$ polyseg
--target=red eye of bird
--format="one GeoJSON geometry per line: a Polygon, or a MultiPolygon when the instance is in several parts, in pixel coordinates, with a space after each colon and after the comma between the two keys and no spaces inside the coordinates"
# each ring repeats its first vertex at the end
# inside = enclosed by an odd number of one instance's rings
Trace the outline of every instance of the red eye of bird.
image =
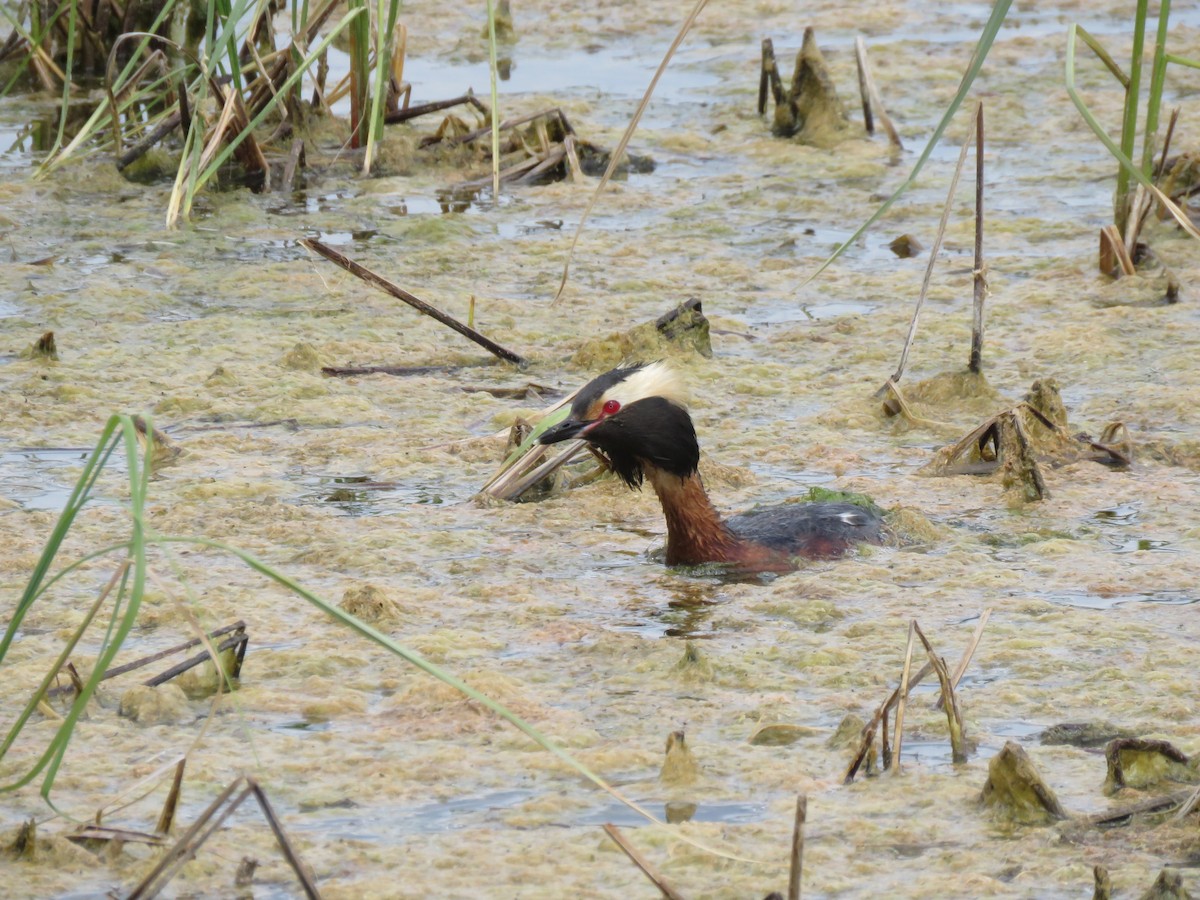
{"type": "Polygon", "coordinates": [[[602,408],[602,416],[608,416],[613,415],[621,409],[621,403],[615,399],[611,399],[606,401],[602,408]]]}

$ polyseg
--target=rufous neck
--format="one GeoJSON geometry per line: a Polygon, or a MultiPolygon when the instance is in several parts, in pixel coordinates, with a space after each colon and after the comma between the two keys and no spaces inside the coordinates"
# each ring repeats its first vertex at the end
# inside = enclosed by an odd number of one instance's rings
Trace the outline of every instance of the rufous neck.
{"type": "Polygon", "coordinates": [[[719,513],[713,506],[697,473],[682,478],[646,465],[645,472],[658,497],[666,519],[667,533],[666,564],[671,565],[693,565],[705,562],[721,562],[735,560],[738,541],[724,524],[719,513]]]}

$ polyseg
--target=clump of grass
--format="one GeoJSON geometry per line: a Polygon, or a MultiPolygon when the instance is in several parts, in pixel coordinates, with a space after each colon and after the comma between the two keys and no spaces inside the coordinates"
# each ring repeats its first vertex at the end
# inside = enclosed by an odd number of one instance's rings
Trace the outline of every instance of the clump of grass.
{"type": "Polygon", "coordinates": [[[364,169],[369,172],[382,131],[385,112],[400,96],[404,30],[398,23],[400,0],[353,0],[339,20],[332,19],[339,0],[292,0],[291,33],[282,40],[273,30],[274,5],[251,0],[168,0],[160,5],[130,5],[129,16],[109,1],[60,0],[23,5],[21,13],[9,16],[14,28],[0,54],[17,61],[3,93],[25,86],[61,93],[60,112],[56,136],[37,174],[44,177],[66,163],[99,149],[113,153],[122,169],[178,128],[183,143],[166,219],[169,227],[188,217],[195,195],[236,157],[246,181],[258,190],[268,187],[270,168],[259,142],[287,139],[309,113],[327,111],[330,97],[343,90],[339,85],[325,93],[326,50],[343,32],[350,31],[351,64],[346,90],[352,89],[351,147],[364,147],[364,169]],[[72,138],[67,139],[68,112],[86,74],[102,76],[105,97],[72,138]],[[306,76],[315,87],[312,103],[301,100],[301,86],[306,76]],[[132,13],[142,7],[155,10],[154,16],[139,20],[132,13]],[[271,126],[270,136],[257,133],[264,126],[271,126]]]}

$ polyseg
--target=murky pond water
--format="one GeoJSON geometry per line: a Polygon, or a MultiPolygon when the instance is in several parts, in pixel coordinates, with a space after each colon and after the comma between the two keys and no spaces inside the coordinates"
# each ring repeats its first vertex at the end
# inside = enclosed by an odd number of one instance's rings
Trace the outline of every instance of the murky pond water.
{"type": "MultiPolygon", "coordinates": [[[[132,675],[110,682],[80,727],[54,790],[57,807],[82,820],[172,755],[191,749],[180,820],[188,824],[238,772],[257,776],[327,896],[653,896],[653,889],[597,826],[615,821],[685,896],[748,897],[784,888],[795,795],[809,795],[804,891],[814,896],[1082,896],[1095,863],[1107,865],[1119,894],[1138,895],[1167,864],[1200,889],[1196,824],[1074,833],[1000,823],[976,805],[990,759],[1008,739],[1022,743],[1070,813],[1105,809],[1103,752],[1038,742],[1043,729],[1062,722],[1107,722],[1200,752],[1197,601],[1200,597],[1199,251],[1170,227],[1155,226],[1151,242],[1182,285],[1177,305],[1116,305],[1094,268],[1098,229],[1109,219],[1114,168],[1061,89],[1065,25],[1077,18],[1126,55],[1122,4],[1071,4],[1013,14],[978,84],[988,115],[988,381],[1012,402],[1038,377],[1057,378],[1077,431],[1125,421],[1140,450],[1128,472],[1082,462],[1047,471],[1048,501],[1012,508],[991,480],[918,477],[934,449],[974,428],[984,413],[951,405],[923,410],[945,428],[903,428],[882,416],[872,394],[895,368],[927,258],[895,259],[886,244],[906,232],[931,245],[957,149],[941,149],[906,200],[817,282],[800,282],[901,181],[954,89],[988,9],[981,4],[875,6],[862,18],[833,3],[802,11],[771,2],[715,5],[705,12],[630,149],[656,159],[657,171],[620,181],[595,209],[562,304],[548,305],[590,184],[527,187],[447,213],[437,198],[465,173],[417,157],[368,180],[317,171],[295,196],[206,195],[191,229],[162,231],[168,185],[129,185],[99,159],[32,182],[29,140],[0,156],[0,219],[8,264],[0,269],[0,583],[7,617],[108,414],[149,410],[186,453],[152,482],[149,525],[161,533],[218,538],[250,550],[328,599],[373,584],[395,607],[380,628],[512,708],[654,814],[693,808],[688,822],[653,829],[484,710],[349,633],[231,559],[200,550],[155,556],[156,578],[121,663],[187,639],[192,614],[211,627],[243,619],[251,637],[240,690],[202,734],[209,703],[194,700],[173,724],[136,723],[117,714],[132,675]],[[714,324],[714,359],[684,360],[709,488],[723,510],[779,501],[814,484],[868,492],[883,506],[919,509],[940,531],[932,543],[874,550],[769,580],[738,583],[664,568],[653,556],[664,531],[655,499],[606,480],[539,503],[490,507],[472,501],[503,455],[503,429],[541,404],[485,391],[536,384],[569,391],[595,373],[568,363],[580,343],[655,317],[695,295],[714,324]],[[853,97],[853,37],[865,28],[886,100],[910,149],[894,162],[880,139],[851,141],[832,154],[773,138],[754,110],[761,37],[789,58],[806,24],[815,25],[845,99],[853,97]],[[954,766],[935,690],[922,686],[908,706],[903,774],[840,784],[851,752],[828,743],[847,712],[868,718],[897,682],[912,617],[947,658],[957,659],[986,607],[993,611],[961,692],[974,755],[954,766]],[[478,328],[532,360],[526,373],[501,367],[449,331],[311,256],[297,241],[315,235],[463,319],[474,295],[478,328]],[[413,377],[325,378],[296,345],[309,344],[323,365],[445,366],[413,377]],[[666,736],[683,728],[700,770],[688,784],[659,778],[666,736]],[[52,365],[19,357],[45,329],[56,332],[61,359],[52,365]],[[750,734],[770,723],[801,726],[788,746],[751,745],[750,734]],[[676,838],[681,834],[755,863],[710,856],[676,838]],[[680,668],[687,638],[703,663],[680,668]]],[[[682,9],[520,4],[505,107],[516,114],[560,103],[588,140],[614,145],[682,9]]],[[[964,186],[903,386],[966,364],[970,331],[971,206],[964,186]]],[[[485,89],[477,5],[407,6],[416,101],[485,89]]],[[[5,661],[0,722],[9,723],[116,565],[96,560],[37,604],[5,661]]],[[[291,895],[295,883],[248,803],[181,873],[175,895],[230,896],[242,857],[258,858],[254,897],[291,895]]],[[[90,896],[131,887],[152,865],[153,852],[132,844],[102,860],[65,850],[19,867],[19,890],[30,896],[90,896]]],[[[72,557],[120,539],[128,528],[116,469],[67,541],[72,557]]],[[[1169,105],[1183,107],[1175,145],[1197,147],[1199,74],[1173,69],[1169,105]]],[[[29,786],[5,797],[0,826],[38,817],[43,837],[67,832],[29,786]]],[[[40,718],[0,766],[6,780],[33,761],[57,723],[40,718]]],[[[1089,63],[1079,82],[1113,128],[1121,101],[1108,76],[1089,63]]],[[[150,830],[165,787],[105,822],[150,830]]],[[[1200,15],[1182,9],[1171,40],[1186,55],[1200,44],[1200,15]]],[[[29,108],[11,97],[0,105],[0,134],[18,136],[29,108]]],[[[75,655],[81,666],[100,649],[97,634],[75,655]]]]}

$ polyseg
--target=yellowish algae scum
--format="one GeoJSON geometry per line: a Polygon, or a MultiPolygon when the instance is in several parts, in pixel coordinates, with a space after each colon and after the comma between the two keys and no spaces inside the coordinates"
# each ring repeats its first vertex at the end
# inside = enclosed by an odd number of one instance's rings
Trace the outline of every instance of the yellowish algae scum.
{"type": "MultiPolygon", "coordinates": [[[[1093,271],[1098,228],[1109,218],[1114,165],[1082,125],[1060,86],[1065,14],[1034,12],[1003,32],[978,86],[988,114],[988,331],[983,357],[997,407],[931,401],[921,412],[945,428],[910,428],[882,417],[873,394],[895,367],[927,257],[897,261],[885,245],[906,232],[930,246],[956,150],[942,149],[898,208],[812,285],[806,275],[900,181],[955,87],[985,13],[920,4],[873,5],[867,24],[841,7],[732,2],[706,9],[679,65],[708,76],[706,93],[665,85],[631,148],[658,160],[658,172],[613,185],[580,242],[565,300],[548,306],[591,183],[512,189],[499,207],[399,216],[394,209],[464,178],[461,164],[406,162],[371,180],[314,171],[305,200],[231,192],[205,196],[194,228],[163,232],[167,186],[128,185],[98,159],[39,183],[13,169],[0,189],[10,263],[1,269],[0,415],[4,428],[2,595],[11,611],[83,459],[25,448],[89,447],[113,410],[148,411],[187,452],[151,483],[149,524],[159,532],[223,539],[254,553],[329,600],[347,599],[395,638],[508,706],[658,816],[667,802],[697,804],[693,822],[652,829],[514,729],[218,553],[176,551],[206,626],[244,619],[251,639],[240,688],[193,747],[210,704],[189,700],[184,724],[131,721],[117,711],[136,675],[111,681],[88,711],[54,788],[56,806],[81,820],[173,755],[190,749],[178,832],[241,771],[259,778],[326,897],[652,896],[652,888],[598,827],[613,820],[686,897],[747,897],[783,888],[796,793],[809,794],[804,890],[812,895],[1080,897],[1103,862],[1118,895],[1139,896],[1163,866],[1197,859],[1196,824],[1076,832],[1011,824],[976,805],[991,756],[1016,739],[1071,814],[1104,810],[1102,753],[1039,743],[1037,733],[1059,722],[1108,722],[1200,752],[1196,663],[1200,501],[1197,491],[1198,246],[1167,225],[1151,226],[1151,244],[1182,285],[1177,306],[1105,306],[1112,292],[1093,271]],[[667,569],[646,553],[662,544],[656,500],[606,480],[536,504],[488,506],[470,500],[498,465],[508,424],[545,404],[496,398],[478,388],[538,383],[569,391],[593,375],[566,362],[584,341],[651,319],[695,295],[712,321],[715,358],[684,360],[709,488],[723,510],[782,500],[815,484],[870,493],[884,507],[917,510],[936,527],[931,540],[811,566],[768,582],[734,583],[667,569]],[[1037,377],[1057,378],[1076,431],[1124,421],[1141,451],[1129,472],[1081,462],[1046,472],[1050,500],[1011,509],[994,481],[915,476],[934,451],[1022,395],[1037,377]],[[833,154],[774,139],[753,110],[761,37],[788,60],[811,23],[851,107],[853,35],[866,26],[884,96],[910,150],[893,166],[882,139],[855,139],[833,154]],[[868,718],[898,680],[910,618],[953,663],[986,607],[994,610],[960,693],[973,756],[956,768],[930,686],[908,704],[902,774],[840,784],[852,750],[827,746],[846,713],[868,718]],[[533,361],[525,374],[491,364],[484,352],[296,246],[313,233],[448,312],[464,318],[473,294],[478,328],[533,361]],[[325,378],[320,364],[464,366],[410,377],[325,378]],[[667,735],[682,729],[698,768],[694,779],[660,779],[667,735]],[[47,329],[57,333],[57,364],[14,358],[47,329]],[[766,725],[796,725],[792,744],[750,744],[766,725]],[[325,499],[362,477],[388,485],[342,503],[325,499]],[[678,838],[682,835],[758,864],[715,858],[678,838]]],[[[651,60],[671,40],[674,12],[658,7],[538,3],[516,9],[515,63],[592,46],[597,54],[651,60]]],[[[969,348],[971,211],[963,187],[903,387],[964,366],[969,348]]],[[[94,857],[60,839],[70,824],[43,820],[39,858],[10,865],[10,896],[128,891],[152,866],[156,852],[134,844],[94,857]]],[[[3,707],[10,722],[116,565],[102,559],[37,602],[4,664],[3,707]]],[[[229,897],[239,860],[254,856],[262,892],[295,889],[267,828],[247,804],[177,877],[178,892],[229,897]]],[[[506,114],[560,102],[583,136],[612,147],[642,85],[603,85],[558,96],[550,83],[543,95],[510,97],[506,114]]],[[[412,54],[455,63],[480,53],[478,5],[406,5],[412,54]]],[[[172,565],[157,552],[148,596],[120,663],[191,636],[172,565]]],[[[70,534],[63,560],[122,538],[128,527],[116,470],[70,534]]],[[[0,766],[9,782],[39,755],[57,723],[39,715],[0,766]]],[[[1197,146],[1196,73],[1172,70],[1172,90],[1184,107],[1175,146],[1197,146]]],[[[1121,96],[1091,62],[1079,80],[1096,112],[1115,124],[1121,96]]],[[[3,828],[50,815],[33,784],[5,796],[3,828]]],[[[1124,6],[1106,2],[1080,13],[1125,54],[1124,6]]],[[[105,822],[149,830],[166,788],[105,822]]],[[[1197,18],[1185,12],[1171,43],[1196,46],[1197,18]]],[[[100,648],[90,635],[75,661],[84,670],[100,648]]]]}

